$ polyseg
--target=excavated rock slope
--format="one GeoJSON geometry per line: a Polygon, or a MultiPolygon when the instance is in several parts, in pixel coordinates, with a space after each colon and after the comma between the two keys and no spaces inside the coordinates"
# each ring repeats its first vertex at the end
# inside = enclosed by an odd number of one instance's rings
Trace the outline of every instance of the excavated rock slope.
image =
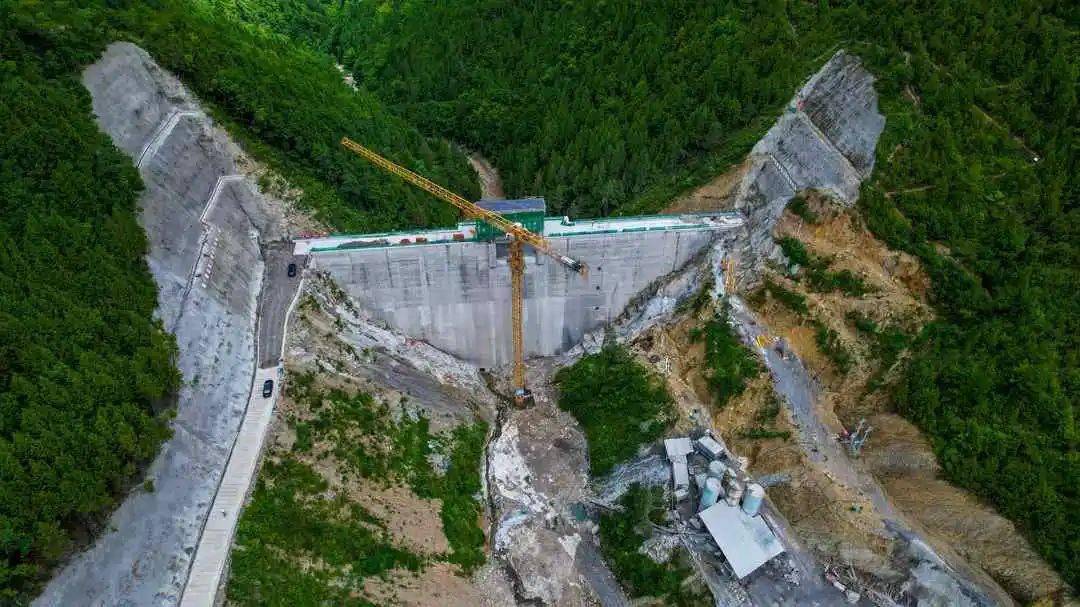
{"type": "Polygon", "coordinates": [[[148,263],[158,287],[158,316],[176,337],[179,348],[178,366],[184,377],[172,435],[146,474],[154,482],[154,491],[134,490],[111,517],[108,531],[58,572],[36,603],[42,605],[174,605],[179,599],[198,537],[233,442],[248,398],[256,356],[254,326],[264,267],[260,242],[282,237],[282,212],[272,208],[240,173],[241,151],[200,109],[197,102],[176,79],[159,68],[142,49],[128,43],[114,43],[82,76],[91,95],[98,124],[137,165],[146,188],[139,202],[139,218],[149,241],[148,263]]]}
{"type": "Polygon", "coordinates": [[[861,183],[872,172],[877,141],[884,127],[885,118],[879,113],[873,76],[863,68],[858,58],[841,50],[836,53],[796,94],[778,121],[752,149],[745,174],[737,189],[734,206],[746,213],[749,236],[744,244],[742,270],[750,270],[751,282],[766,258],[779,258],[780,253],[773,239],[773,228],[790,199],[799,192],[812,189],[824,192],[849,207],[857,200],[861,183]]]}

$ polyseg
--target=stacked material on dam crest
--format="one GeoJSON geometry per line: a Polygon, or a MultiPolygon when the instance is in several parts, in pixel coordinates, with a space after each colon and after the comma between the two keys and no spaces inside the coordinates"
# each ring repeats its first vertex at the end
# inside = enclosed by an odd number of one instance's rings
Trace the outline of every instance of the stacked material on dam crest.
{"type": "MultiPolygon", "coordinates": [[[[330,273],[341,287],[374,315],[408,335],[486,368],[510,362],[510,277],[506,242],[478,240],[476,222],[461,222],[456,228],[448,229],[331,237],[298,241],[295,253],[312,253],[315,266],[330,273]]],[[[587,263],[588,276],[576,276],[548,258],[527,249],[525,276],[525,350],[527,356],[555,356],[579,343],[583,336],[618,317],[629,302],[659,279],[683,268],[712,242],[717,233],[740,229],[743,221],[737,214],[716,213],[678,216],[649,216],[572,221],[565,217],[545,218],[544,233],[556,251],[587,263]]]]}

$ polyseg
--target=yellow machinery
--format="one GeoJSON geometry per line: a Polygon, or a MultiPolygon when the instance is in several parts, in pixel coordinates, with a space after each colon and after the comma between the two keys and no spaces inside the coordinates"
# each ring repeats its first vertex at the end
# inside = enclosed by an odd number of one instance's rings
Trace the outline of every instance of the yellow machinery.
{"type": "Polygon", "coordinates": [[[582,275],[587,274],[587,267],[581,262],[557,252],[543,236],[530,231],[495,212],[483,208],[450,191],[418,174],[398,165],[344,136],[340,144],[379,167],[422,189],[461,210],[467,217],[486,222],[509,236],[509,264],[511,276],[511,311],[513,355],[514,359],[513,380],[515,391],[515,400],[520,404],[530,395],[525,385],[523,331],[523,282],[525,265],[522,247],[526,244],[553,258],[566,267],[582,275]]]}

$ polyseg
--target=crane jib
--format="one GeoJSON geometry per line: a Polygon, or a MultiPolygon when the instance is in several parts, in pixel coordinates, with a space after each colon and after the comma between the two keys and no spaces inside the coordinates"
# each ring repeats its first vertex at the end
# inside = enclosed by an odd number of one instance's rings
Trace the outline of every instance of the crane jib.
{"type": "Polygon", "coordinates": [[[522,245],[527,244],[558,261],[563,265],[583,276],[587,275],[587,267],[579,261],[555,251],[548,241],[540,234],[534,233],[494,212],[483,208],[469,201],[439,185],[411,171],[344,137],[340,140],[343,146],[378,166],[461,210],[466,216],[485,222],[507,234],[511,238],[509,260],[511,280],[511,316],[513,355],[514,359],[513,376],[515,402],[523,405],[531,400],[531,394],[525,386],[523,310],[525,265],[522,245]]]}
{"type": "Polygon", "coordinates": [[[548,240],[541,235],[530,231],[498,214],[477,205],[418,174],[395,163],[344,136],[341,141],[342,146],[359,155],[376,165],[458,208],[468,217],[488,223],[497,229],[555,259],[568,268],[583,275],[587,274],[587,266],[581,262],[555,251],[548,240]]]}

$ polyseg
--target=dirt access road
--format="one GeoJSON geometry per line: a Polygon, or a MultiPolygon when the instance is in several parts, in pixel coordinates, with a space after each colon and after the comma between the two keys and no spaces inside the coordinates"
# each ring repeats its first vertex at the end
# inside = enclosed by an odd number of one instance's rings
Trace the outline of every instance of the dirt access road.
{"type": "Polygon", "coordinates": [[[476,152],[467,152],[466,155],[469,163],[477,173],[483,199],[505,199],[505,193],[503,188],[502,181],[497,169],[483,156],[476,152]]]}
{"type": "Polygon", "coordinates": [[[826,475],[839,484],[853,489],[869,500],[882,519],[886,530],[909,544],[910,549],[919,559],[944,572],[955,584],[964,601],[958,604],[977,605],[1011,604],[1011,600],[978,583],[979,576],[964,562],[954,555],[943,554],[931,547],[924,534],[911,523],[896,509],[877,481],[870,473],[858,469],[842,445],[834,439],[834,433],[822,420],[816,405],[819,393],[816,383],[800,359],[792,351],[773,348],[771,336],[740,298],[731,296],[731,315],[737,331],[748,346],[757,350],[772,376],[775,389],[787,404],[799,433],[799,438],[808,459],[823,470],[826,475]]]}

